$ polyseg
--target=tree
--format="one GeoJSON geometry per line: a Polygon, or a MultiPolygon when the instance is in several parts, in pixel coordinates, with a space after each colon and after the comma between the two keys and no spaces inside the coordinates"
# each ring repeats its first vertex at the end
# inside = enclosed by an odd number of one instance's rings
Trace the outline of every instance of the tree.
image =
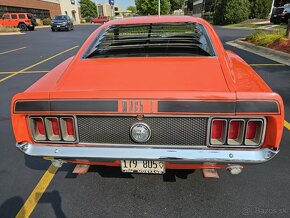
{"type": "Polygon", "coordinates": [[[231,24],[238,23],[249,18],[250,9],[250,5],[248,0],[217,0],[216,3],[214,18],[214,24],[218,24],[220,25],[227,24],[231,24]]]}
{"type": "Polygon", "coordinates": [[[170,0],[171,7],[170,11],[173,12],[175,10],[182,9],[182,8],[184,5],[185,0],[170,0]]]}
{"type": "Polygon", "coordinates": [[[286,32],[286,36],[289,40],[290,38],[290,17],[288,20],[288,24],[286,32]]]}
{"type": "MultiPolygon", "coordinates": [[[[157,15],[158,13],[158,0],[135,0],[135,2],[138,14],[145,15],[157,15]]],[[[160,0],[161,2],[161,15],[164,15],[169,14],[171,8],[170,1],[168,0],[160,0]]]]}
{"type": "Polygon", "coordinates": [[[271,10],[272,2],[272,0],[250,0],[250,18],[256,18],[260,19],[262,18],[266,18],[268,17],[271,10]]]}
{"type": "Polygon", "coordinates": [[[127,7],[127,9],[128,10],[135,14],[137,11],[136,7],[134,6],[131,6],[127,7]]]}
{"type": "Polygon", "coordinates": [[[95,3],[90,0],[80,0],[79,2],[81,10],[81,14],[83,18],[89,19],[89,18],[98,16],[97,9],[97,7],[95,3]]]}
{"type": "Polygon", "coordinates": [[[275,0],[274,6],[277,7],[283,6],[288,3],[290,3],[289,0],[275,0]]]}

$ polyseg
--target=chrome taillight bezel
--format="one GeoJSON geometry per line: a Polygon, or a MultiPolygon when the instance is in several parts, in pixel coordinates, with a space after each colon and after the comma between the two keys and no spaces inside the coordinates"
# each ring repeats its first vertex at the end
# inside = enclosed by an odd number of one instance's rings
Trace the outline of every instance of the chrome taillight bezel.
{"type": "Polygon", "coordinates": [[[60,144],[75,144],[79,143],[79,137],[77,125],[77,121],[76,116],[72,115],[55,115],[57,116],[42,115],[34,116],[36,115],[31,115],[27,117],[29,126],[29,131],[33,141],[36,142],[41,143],[60,144]],[[72,118],[74,123],[75,140],[67,141],[63,139],[62,133],[62,129],[60,121],[61,118],[72,118]],[[48,136],[47,125],[46,123],[49,118],[57,118],[58,120],[58,122],[60,134],[59,140],[58,140],[54,137],[50,137],[48,136]],[[42,140],[43,139],[37,139],[33,131],[34,124],[32,122],[33,118],[41,118],[43,121],[45,130],[45,134],[46,138],[42,140]]]}
{"type": "Polygon", "coordinates": [[[223,121],[225,122],[225,126],[223,130],[223,134],[222,132],[223,138],[222,136],[221,140],[216,139],[212,139],[211,137],[212,135],[212,128],[211,129],[210,127],[210,133],[209,137],[210,137],[209,139],[211,144],[213,143],[216,145],[221,145],[225,144],[227,138],[228,126],[228,120],[226,119],[220,118],[222,119],[218,118],[216,119],[212,119],[211,122],[211,127],[214,126],[213,125],[213,121],[223,121]],[[215,143],[213,142],[217,142],[215,143]]]}
{"type": "Polygon", "coordinates": [[[46,131],[45,122],[43,118],[44,117],[38,116],[34,116],[30,118],[29,119],[29,130],[32,137],[34,141],[38,142],[39,141],[46,141],[47,139],[46,131]],[[37,133],[35,128],[32,128],[37,126],[33,123],[35,119],[41,119],[44,127],[45,133],[43,138],[37,135],[40,133],[37,133]]]}
{"type": "Polygon", "coordinates": [[[207,146],[209,147],[222,148],[257,148],[263,145],[265,137],[267,122],[266,117],[255,117],[247,116],[249,117],[232,116],[228,117],[222,116],[213,116],[215,117],[210,117],[208,121],[207,141],[207,146]],[[228,121],[227,124],[226,142],[223,144],[212,144],[211,141],[211,129],[212,121],[217,119],[217,120],[221,119],[225,119],[228,121]],[[244,122],[244,127],[242,143],[230,144],[228,142],[228,133],[230,122],[231,120],[235,120],[239,121],[243,120],[244,122]],[[247,124],[248,121],[260,121],[262,126],[261,127],[261,136],[259,139],[259,143],[253,144],[246,143],[245,140],[247,124]]]}

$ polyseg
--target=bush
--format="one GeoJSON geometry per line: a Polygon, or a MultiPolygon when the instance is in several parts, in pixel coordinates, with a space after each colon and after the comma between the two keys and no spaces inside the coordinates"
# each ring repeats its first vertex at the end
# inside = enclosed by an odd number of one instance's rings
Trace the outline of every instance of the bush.
{"type": "Polygon", "coordinates": [[[272,4],[272,0],[250,0],[250,18],[255,18],[259,19],[268,18],[271,8],[272,4]]]}
{"type": "Polygon", "coordinates": [[[233,24],[238,23],[245,20],[249,18],[250,10],[250,5],[248,0],[217,0],[216,3],[214,18],[214,24],[222,25],[229,24],[233,24]]]}
{"type": "Polygon", "coordinates": [[[284,32],[271,32],[271,33],[263,31],[259,31],[253,34],[252,34],[246,38],[246,40],[260,46],[267,46],[276,42],[278,42],[286,39],[285,34],[284,32]]]}
{"type": "Polygon", "coordinates": [[[4,33],[15,32],[19,32],[19,29],[18,28],[10,27],[1,27],[0,25],[0,33],[4,33]]]}
{"type": "Polygon", "coordinates": [[[51,21],[50,19],[46,18],[47,19],[43,19],[43,25],[50,25],[51,21]]]}

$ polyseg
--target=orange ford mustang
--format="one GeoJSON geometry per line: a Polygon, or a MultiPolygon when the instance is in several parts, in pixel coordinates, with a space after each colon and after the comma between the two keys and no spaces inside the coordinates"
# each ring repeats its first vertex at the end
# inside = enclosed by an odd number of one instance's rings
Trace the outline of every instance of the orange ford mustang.
{"type": "Polygon", "coordinates": [[[214,169],[228,168],[233,174],[241,172],[242,166],[267,162],[278,153],[283,129],[284,109],[281,97],[272,91],[250,66],[237,55],[224,49],[218,36],[210,24],[201,19],[187,16],[181,17],[165,16],[163,17],[138,17],[111,21],[98,28],[87,40],[75,56],[63,62],[25,91],[14,96],[11,107],[12,121],[18,148],[27,155],[49,159],[57,165],[66,162],[89,165],[119,166],[123,172],[153,173],[162,174],[167,169],[214,169]]]}

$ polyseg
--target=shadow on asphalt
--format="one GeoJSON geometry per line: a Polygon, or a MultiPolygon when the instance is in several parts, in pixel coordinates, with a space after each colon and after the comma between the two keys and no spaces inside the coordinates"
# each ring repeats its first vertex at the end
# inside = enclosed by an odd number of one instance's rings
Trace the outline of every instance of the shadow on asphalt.
{"type": "MultiPolygon", "coordinates": [[[[134,179],[134,174],[126,173],[122,173],[120,167],[100,166],[91,166],[88,173],[98,173],[101,177],[106,178],[121,178],[134,179]]],[[[30,157],[26,155],[24,156],[25,160],[25,165],[29,168],[35,170],[37,170],[46,171],[51,163],[50,161],[44,160],[41,158],[30,157]]],[[[188,175],[189,175],[195,172],[195,170],[175,170],[169,169],[171,170],[166,170],[166,172],[163,176],[163,181],[166,182],[176,182],[176,177],[182,179],[187,179],[188,175]]],[[[58,170],[63,172],[67,172],[67,173],[65,177],[67,179],[72,179],[77,178],[78,174],[76,174],[72,173],[76,164],[66,163],[58,170]]]]}
{"type": "MultiPolygon", "coordinates": [[[[17,214],[23,205],[24,204],[24,200],[20,197],[19,196],[15,196],[5,201],[0,207],[0,213],[1,217],[10,218],[14,218],[17,214]]],[[[24,213],[25,215],[25,212],[24,213]]]]}
{"type": "MultiPolygon", "coordinates": [[[[98,173],[101,177],[108,178],[125,178],[134,179],[134,174],[126,173],[122,173],[120,167],[116,167],[100,166],[91,166],[88,173],[92,172],[94,173],[98,173]]],[[[188,175],[194,173],[195,170],[167,170],[165,174],[163,176],[163,181],[166,182],[176,182],[176,177],[183,179],[187,179],[188,175]]]]}
{"type": "Polygon", "coordinates": [[[43,193],[36,193],[42,195],[41,200],[40,198],[39,203],[51,204],[52,207],[55,213],[55,217],[61,218],[65,218],[66,217],[63,211],[62,206],[62,202],[61,197],[58,191],[54,191],[50,192],[46,192],[42,194],[43,193]]]}

